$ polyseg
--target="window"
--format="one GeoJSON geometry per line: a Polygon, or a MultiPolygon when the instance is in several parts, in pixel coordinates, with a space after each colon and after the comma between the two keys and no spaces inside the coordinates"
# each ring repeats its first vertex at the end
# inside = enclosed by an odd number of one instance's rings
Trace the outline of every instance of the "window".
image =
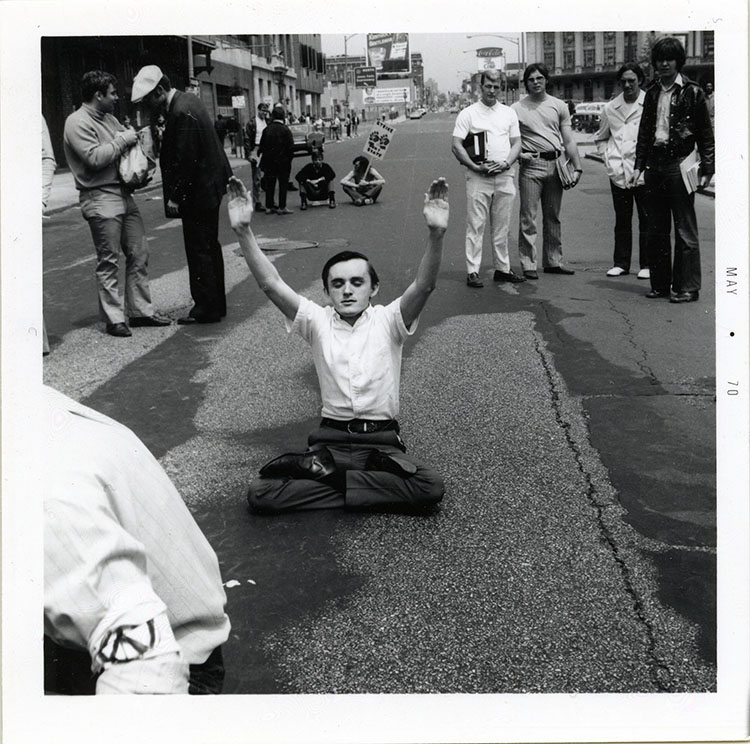
{"type": "Polygon", "coordinates": [[[586,68],[590,68],[594,66],[594,49],[584,49],[583,56],[583,66],[586,68]]]}
{"type": "Polygon", "coordinates": [[[702,35],[702,58],[714,58],[714,31],[704,31],[702,35]]]}
{"type": "Polygon", "coordinates": [[[591,45],[592,47],[595,43],[595,32],[583,32],[583,42],[584,46],[591,45]]]}
{"type": "Polygon", "coordinates": [[[616,59],[616,50],[614,46],[605,46],[603,52],[603,64],[606,66],[614,66],[616,59]]]}
{"type": "Polygon", "coordinates": [[[637,62],[638,52],[637,32],[624,32],[624,62],[637,62]]]}
{"type": "Polygon", "coordinates": [[[588,79],[589,80],[584,81],[584,101],[593,101],[593,84],[592,80],[588,79]]]}
{"type": "Polygon", "coordinates": [[[565,50],[563,53],[563,68],[567,70],[572,70],[575,66],[575,54],[574,50],[565,50]]]}
{"type": "Polygon", "coordinates": [[[605,45],[609,44],[614,45],[615,43],[615,32],[612,31],[608,32],[603,32],[603,40],[605,45]]]}
{"type": "Polygon", "coordinates": [[[562,36],[563,42],[563,48],[573,48],[575,45],[575,32],[563,32],[562,36]]]}
{"type": "Polygon", "coordinates": [[[573,84],[569,82],[564,84],[564,91],[563,95],[566,100],[569,100],[573,98],[573,84]]]}
{"type": "Polygon", "coordinates": [[[554,48],[555,42],[555,32],[543,32],[543,45],[545,49],[554,48]]]}
{"type": "Polygon", "coordinates": [[[555,64],[555,56],[554,52],[544,52],[544,63],[545,65],[551,73],[554,68],[555,64]]]}

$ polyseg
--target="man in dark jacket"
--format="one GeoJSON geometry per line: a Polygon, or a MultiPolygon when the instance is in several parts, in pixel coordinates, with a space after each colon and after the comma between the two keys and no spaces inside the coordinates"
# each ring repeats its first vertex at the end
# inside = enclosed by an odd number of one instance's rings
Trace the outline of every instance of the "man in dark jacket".
{"type": "Polygon", "coordinates": [[[156,117],[160,112],[167,117],[160,157],[166,217],[181,218],[190,279],[190,288],[194,305],[187,316],[178,320],[182,325],[219,322],[226,314],[223,254],[218,238],[219,209],[232,170],[207,110],[197,96],[172,89],[169,80],[156,65],[149,65],[140,70],[133,81],[132,102],[142,101],[156,117]]]}
{"type": "Polygon", "coordinates": [[[284,122],[285,116],[284,109],[280,106],[275,106],[271,113],[271,121],[262,133],[258,149],[260,157],[260,166],[264,174],[264,181],[266,208],[266,214],[291,214],[292,210],[288,209],[286,204],[288,184],[293,156],[294,139],[291,132],[284,122]],[[274,204],[274,197],[277,181],[279,192],[278,210],[274,204]]]}
{"type": "Polygon", "coordinates": [[[697,148],[700,159],[698,187],[707,187],[714,172],[714,136],[705,96],[699,85],[680,74],[686,58],[684,47],[677,38],[665,37],[656,42],[652,50],[652,61],[657,77],[646,90],[636,150],[635,167],[630,183],[633,188],[643,171],[645,180],[651,291],[645,295],[649,298],[669,298],[673,304],[698,301],[701,284],[700,253],[693,192],[685,186],[680,165],[697,148]],[[674,264],[672,260],[670,234],[672,218],[675,224],[674,264]]]}

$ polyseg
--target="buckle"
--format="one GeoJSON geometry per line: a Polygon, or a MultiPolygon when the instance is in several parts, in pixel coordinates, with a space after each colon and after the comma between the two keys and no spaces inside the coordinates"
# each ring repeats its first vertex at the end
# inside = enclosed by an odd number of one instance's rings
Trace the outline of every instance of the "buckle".
{"type": "Polygon", "coordinates": [[[348,433],[367,433],[367,422],[358,422],[353,420],[348,422],[347,421],[346,429],[348,433]],[[357,428],[361,425],[364,428],[357,428]],[[354,426],[356,428],[351,428],[354,426]]]}

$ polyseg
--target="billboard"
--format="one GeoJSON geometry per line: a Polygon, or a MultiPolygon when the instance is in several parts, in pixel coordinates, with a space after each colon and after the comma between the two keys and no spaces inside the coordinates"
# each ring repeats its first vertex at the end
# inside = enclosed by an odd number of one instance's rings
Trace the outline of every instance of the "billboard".
{"type": "Polygon", "coordinates": [[[374,67],[379,75],[391,73],[400,74],[410,74],[409,33],[376,33],[367,35],[367,49],[369,66],[374,67]]]}
{"type": "Polygon", "coordinates": [[[410,94],[411,91],[409,87],[386,88],[376,88],[366,87],[362,92],[363,99],[362,100],[363,104],[372,105],[398,104],[409,103],[411,99],[410,94]]]}
{"type": "Polygon", "coordinates": [[[495,69],[502,71],[504,70],[504,57],[502,48],[492,47],[476,48],[477,64],[477,71],[481,72],[486,70],[495,69]]]}

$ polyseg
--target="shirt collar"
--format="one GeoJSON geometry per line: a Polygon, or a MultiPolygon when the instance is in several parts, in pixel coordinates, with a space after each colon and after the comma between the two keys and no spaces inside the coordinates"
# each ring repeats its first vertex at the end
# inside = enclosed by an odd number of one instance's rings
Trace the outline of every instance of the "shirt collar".
{"type": "Polygon", "coordinates": [[[334,318],[337,320],[336,321],[344,324],[350,328],[354,329],[353,328],[365,321],[372,315],[373,309],[372,305],[370,303],[368,306],[357,319],[353,325],[351,325],[341,318],[338,312],[332,306],[334,318]]]}
{"type": "Polygon", "coordinates": [[[171,88],[167,93],[167,108],[168,110],[171,105],[172,101],[176,93],[176,88],[171,88]]]}
{"type": "Polygon", "coordinates": [[[667,92],[671,90],[674,86],[678,86],[679,88],[683,87],[684,83],[682,75],[678,72],[675,79],[671,85],[667,88],[665,88],[659,83],[660,87],[662,91],[667,92]]]}

